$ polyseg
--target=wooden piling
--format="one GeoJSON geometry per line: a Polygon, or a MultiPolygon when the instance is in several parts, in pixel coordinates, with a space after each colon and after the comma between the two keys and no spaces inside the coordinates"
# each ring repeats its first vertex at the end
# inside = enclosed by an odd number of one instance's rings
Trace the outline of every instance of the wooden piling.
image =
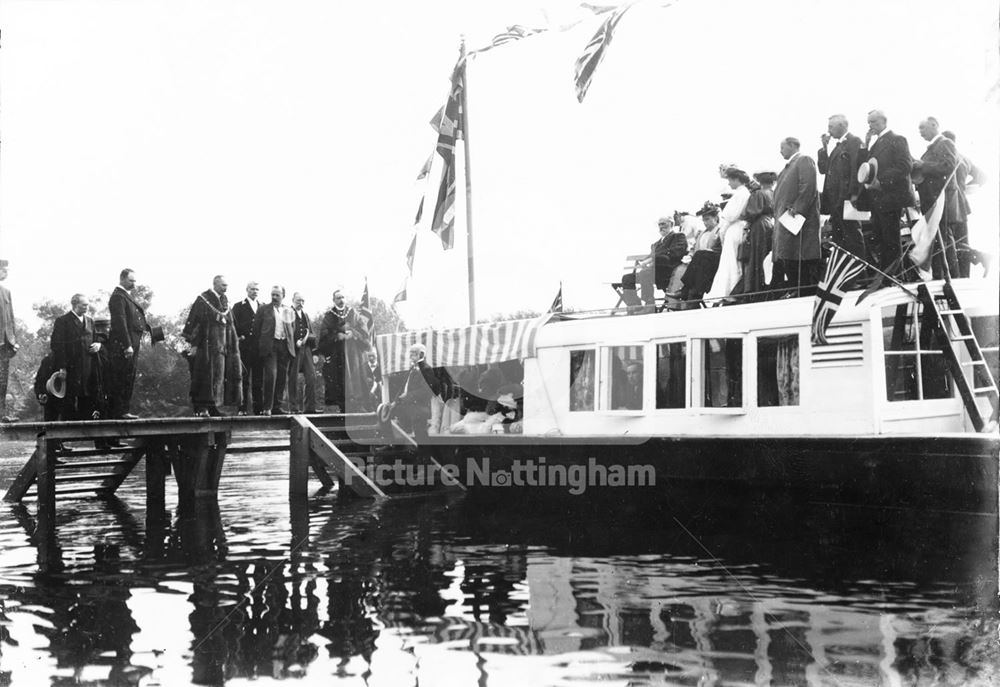
{"type": "Polygon", "coordinates": [[[300,422],[293,422],[290,427],[289,497],[291,498],[308,496],[308,477],[310,466],[310,457],[309,432],[307,426],[300,422]]]}
{"type": "Polygon", "coordinates": [[[38,435],[34,456],[36,463],[37,508],[35,533],[38,550],[38,562],[44,571],[60,564],[56,539],[55,444],[42,433],[38,435]]]}

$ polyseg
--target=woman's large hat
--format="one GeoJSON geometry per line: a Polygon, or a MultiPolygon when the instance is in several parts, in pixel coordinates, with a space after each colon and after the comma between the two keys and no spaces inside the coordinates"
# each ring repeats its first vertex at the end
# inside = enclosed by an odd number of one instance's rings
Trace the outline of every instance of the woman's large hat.
{"type": "Polygon", "coordinates": [[[874,183],[878,174],[878,166],[877,159],[874,158],[870,160],[862,163],[859,168],[857,178],[859,183],[868,185],[874,183]]]}
{"type": "Polygon", "coordinates": [[[718,206],[711,201],[706,201],[700,210],[699,209],[696,213],[697,216],[711,215],[718,215],[720,210],[718,206]]]}
{"type": "Polygon", "coordinates": [[[50,396],[61,399],[65,397],[66,393],[66,373],[61,371],[55,371],[48,379],[45,387],[50,396]]]}

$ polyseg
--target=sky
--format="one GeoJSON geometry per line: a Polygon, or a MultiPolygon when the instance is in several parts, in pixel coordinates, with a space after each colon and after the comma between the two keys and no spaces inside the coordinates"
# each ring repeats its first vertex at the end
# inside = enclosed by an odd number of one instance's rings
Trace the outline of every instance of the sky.
{"type": "Polygon", "coordinates": [[[357,300],[367,277],[372,295],[391,301],[407,274],[405,258],[421,193],[428,194],[407,301],[398,308],[410,326],[457,326],[467,319],[465,207],[459,203],[456,250],[445,252],[427,224],[436,194],[438,165],[428,183],[415,180],[437,137],[427,122],[445,99],[462,35],[474,49],[513,23],[551,30],[477,55],[467,67],[477,316],[547,308],[561,282],[567,308],[610,308],[625,256],[644,251],[656,237],[656,218],[677,209],[695,210],[722,190],[718,163],[779,168],[778,140],[792,134],[814,156],[829,115],[842,111],[863,137],[867,110],[879,107],[918,157],[925,147],[916,124],[929,114],[957,133],[960,149],[989,174],[989,184],[970,199],[972,243],[997,252],[1000,161],[997,28],[998,0],[839,0],[676,0],[639,0],[623,17],[583,104],[575,100],[572,65],[602,20],[568,0],[330,2],[318,0],[5,0],[0,7],[0,256],[11,263],[9,280],[17,316],[32,323],[32,302],[111,289],[125,265],[154,290],[153,313],[178,313],[221,272],[237,297],[249,279],[302,292],[314,313],[328,305],[335,287],[357,300]]]}

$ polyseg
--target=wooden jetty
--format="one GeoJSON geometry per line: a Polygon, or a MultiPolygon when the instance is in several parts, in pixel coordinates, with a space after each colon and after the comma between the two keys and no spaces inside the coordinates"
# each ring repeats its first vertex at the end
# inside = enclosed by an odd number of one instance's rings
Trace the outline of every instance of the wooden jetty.
{"type": "Polygon", "coordinates": [[[307,498],[310,469],[326,489],[338,482],[343,492],[366,498],[383,499],[395,494],[374,483],[358,466],[359,462],[394,460],[402,457],[411,462],[436,462],[433,457],[415,451],[416,444],[393,423],[380,426],[374,414],[333,414],[256,417],[193,417],[120,420],[17,423],[0,426],[0,439],[34,442],[34,451],[5,493],[4,501],[18,503],[33,492],[37,499],[38,532],[54,532],[56,502],[64,498],[111,497],[137,465],[144,459],[147,509],[158,510],[164,507],[166,477],[172,472],[177,480],[179,502],[184,503],[216,498],[223,466],[234,436],[257,432],[287,432],[288,442],[238,446],[239,452],[287,450],[289,454],[289,494],[291,502],[307,498]],[[83,441],[111,447],[61,449],[62,443],[83,441]]]}

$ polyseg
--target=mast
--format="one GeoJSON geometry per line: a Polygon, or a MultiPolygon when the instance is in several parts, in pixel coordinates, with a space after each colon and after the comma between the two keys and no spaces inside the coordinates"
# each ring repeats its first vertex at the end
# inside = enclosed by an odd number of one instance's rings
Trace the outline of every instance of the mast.
{"type": "Polygon", "coordinates": [[[467,245],[467,264],[469,324],[473,326],[476,322],[474,253],[473,234],[470,151],[470,140],[467,91],[468,87],[466,52],[464,35],[461,40],[460,53],[460,60],[462,64],[462,76],[463,84],[460,90],[461,105],[460,110],[461,124],[464,140],[463,150],[464,162],[467,245]]]}

